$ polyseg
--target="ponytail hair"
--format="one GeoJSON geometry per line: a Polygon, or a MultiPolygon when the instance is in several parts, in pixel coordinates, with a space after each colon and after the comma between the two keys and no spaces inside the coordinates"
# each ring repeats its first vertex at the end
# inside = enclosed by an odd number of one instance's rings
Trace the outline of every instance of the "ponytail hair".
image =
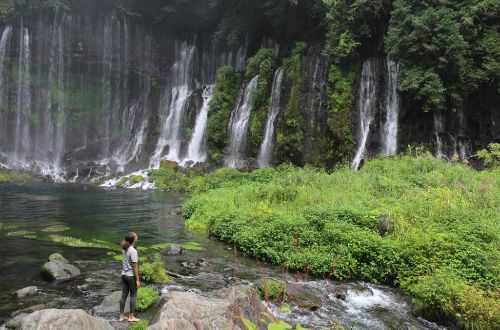
{"type": "Polygon", "coordinates": [[[123,238],[125,239],[121,242],[121,246],[123,250],[127,250],[134,242],[137,236],[135,232],[130,232],[123,238]]]}

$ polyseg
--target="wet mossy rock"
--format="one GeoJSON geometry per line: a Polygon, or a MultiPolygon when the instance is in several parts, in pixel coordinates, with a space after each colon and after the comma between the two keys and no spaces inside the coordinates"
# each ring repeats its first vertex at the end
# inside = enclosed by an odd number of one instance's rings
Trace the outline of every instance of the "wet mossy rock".
{"type": "Polygon", "coordinates": [[[69,263],[69,261],[59,253],[54,253],[49,256],[49,261],[58,261],[66,263],[69,263]]]}
{"type": "Polygon", "coordinates": [[[49,257],[49,261],[44,264],[41,269],[41,274],[46,277],[52,280],[69,280],[77,277],[81,275],[81,271],[76,267],[72,265],[60,254],[56,253],[49,257]]]}

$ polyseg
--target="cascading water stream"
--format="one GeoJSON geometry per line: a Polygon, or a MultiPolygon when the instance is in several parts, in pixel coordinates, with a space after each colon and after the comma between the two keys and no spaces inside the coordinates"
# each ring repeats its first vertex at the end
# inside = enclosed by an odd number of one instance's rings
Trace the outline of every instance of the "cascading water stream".
{"type": "Polygon", "coordinates": [[[377,90],[377,62],[373,59],[369,59],[364,62],[362,71],[358,97],[359,127],[359,131],[358,148],[351,167],[355,170],[358,169],[362,159],[365,155],[367,142],[370,130],[370,127],[375,117],[377,102],[376,98],[377,90]]]}
{"type": "Polygon", "coordinates": [[[21,27],[20,32],[19,57],[18,70],[17,102],[16,111],[15,148],[15,153],[14,155],[16,162],[25,166],[26,159],[30,148],[29,139],[29,122],[31,102],[31,94],[29,85],[30,81],[30,38],[28,28],[21,27]]]}
{"type": "MultiPolygon", "coordinates": [[[[6,53],[8,50],[12,33],[12,27],[8,24],[4,29],[0,41],[0,103],[3,107],[6,101],[6,97],[4,79],[4,72],[6,53]]],[[[7,118],[3,118],[4,114],[0,109],[0,143],[7,141],[7,124],[7,118]]]]}
{"type": "Polygon", "coordinates": [[[189,143],[188,149],[188,153],[187,157],[183,162],[190,161],[196,163],[205,161],[207,157],[207,152],[205,144],[206,137],[205,136],[208,114],[208,112],[213,95],[214,85],[209,85],[204,87],[202,93],[203,103],[196,120],[194,129],[193,134],[189,143]]]}
{"type": "Polygon", "coordinates": [[[281,104],[281,95],[284,72],[283,68],[279,68],[275,73],[273,81],[271,98],[271,102],[268,110],[268,114],[265,128],[264,139],[261,145],[258,157],[258,161],[259,167],[267,167],[271,165],[271,158],[273,145],[274,133],[274,122],[280,110],[281,104]]]}
{"type": "Polygon", "coordinates": [[[238,97],[236,105],[231,114],[229,125],[229,136],[230,140],[229,145],[229,155],[226,161],[226,165],[230,167],[237,168],[242,166],[244,162],[244,154],[249,118],[250,118],[251,104],[250,99],[252,94],[256,89],[259,76],[257,75],[250,80],[240,91],[238,97]]]}
{"type": "Polygon", "coordinates": [[[192,93],[191,87],[192,71],[192,61],[195,49],[194,46],[190,46],[184,41],[178,54],[176,63],[171,67],[172,81],[172,88],[165,90],[162,96],[162,124],[160,136],[154,153],[150,161],[150,167],[158,167],[161,159],[164,155],[164,150],[168,145],[168,152],[165,158],[172,161],[180,162],[180,150],[182,139],[182,123],[185,115],[187,103],[192,93]],[[170,102],[168,107],[165,107],[166,103],[167,93],[170,92],[170,102]]]}
{"type": "Polygon", "coordinates": [[[433,116],[434,122],[434,136],[436,140],[436,157],[440,158],[444,158],[445,157],[444,148],[443,135],[445,132],[445,128],[444,119],[442,113],[438,112],[434,112],[433,116]]]}
{"type": "Polygon", "coordinates": [[[391,60],[387,60],[387,73],[385,93],[385,101],[386,115],[385,124],[382,131],[382,149],[384,155],[396,155],[398,147],[398,119],[400,107],[400,99],[397,87],[399,72],[399,65],[391,60]]]}

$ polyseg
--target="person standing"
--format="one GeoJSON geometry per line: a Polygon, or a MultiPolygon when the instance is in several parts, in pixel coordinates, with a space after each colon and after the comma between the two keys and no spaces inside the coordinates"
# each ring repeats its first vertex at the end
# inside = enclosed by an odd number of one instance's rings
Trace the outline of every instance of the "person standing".
{"type": "Polygon", "coordinates": [[[136,233],[130,231],[125,237],[121,244],[123,257],[122,262],[122,270],[121,274],[122,286],[122,296],[120,302],[120,316],[119,321],[125,321],[127,318],[124,313],[125,305],[128,295],[130,294],[130,312],[128,318],[128,322],[137,322],[140,320],[135,315],[136,299],[137,291],[141,284],[140,281],[138,269],[138,253],[135,247],[138,241],[138,237],[136,233]]]}

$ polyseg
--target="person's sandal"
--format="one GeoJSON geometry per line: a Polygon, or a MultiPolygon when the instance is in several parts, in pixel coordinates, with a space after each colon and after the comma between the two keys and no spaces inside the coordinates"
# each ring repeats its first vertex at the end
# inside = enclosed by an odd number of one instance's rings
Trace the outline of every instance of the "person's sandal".
{"type": "Polygon", "coordinates": [[[133,323],[139,322],[141,320],[139,318],[135,318],[134,316],[134,319],[130,319],[129,317],[128,322],[133,323]]]}

